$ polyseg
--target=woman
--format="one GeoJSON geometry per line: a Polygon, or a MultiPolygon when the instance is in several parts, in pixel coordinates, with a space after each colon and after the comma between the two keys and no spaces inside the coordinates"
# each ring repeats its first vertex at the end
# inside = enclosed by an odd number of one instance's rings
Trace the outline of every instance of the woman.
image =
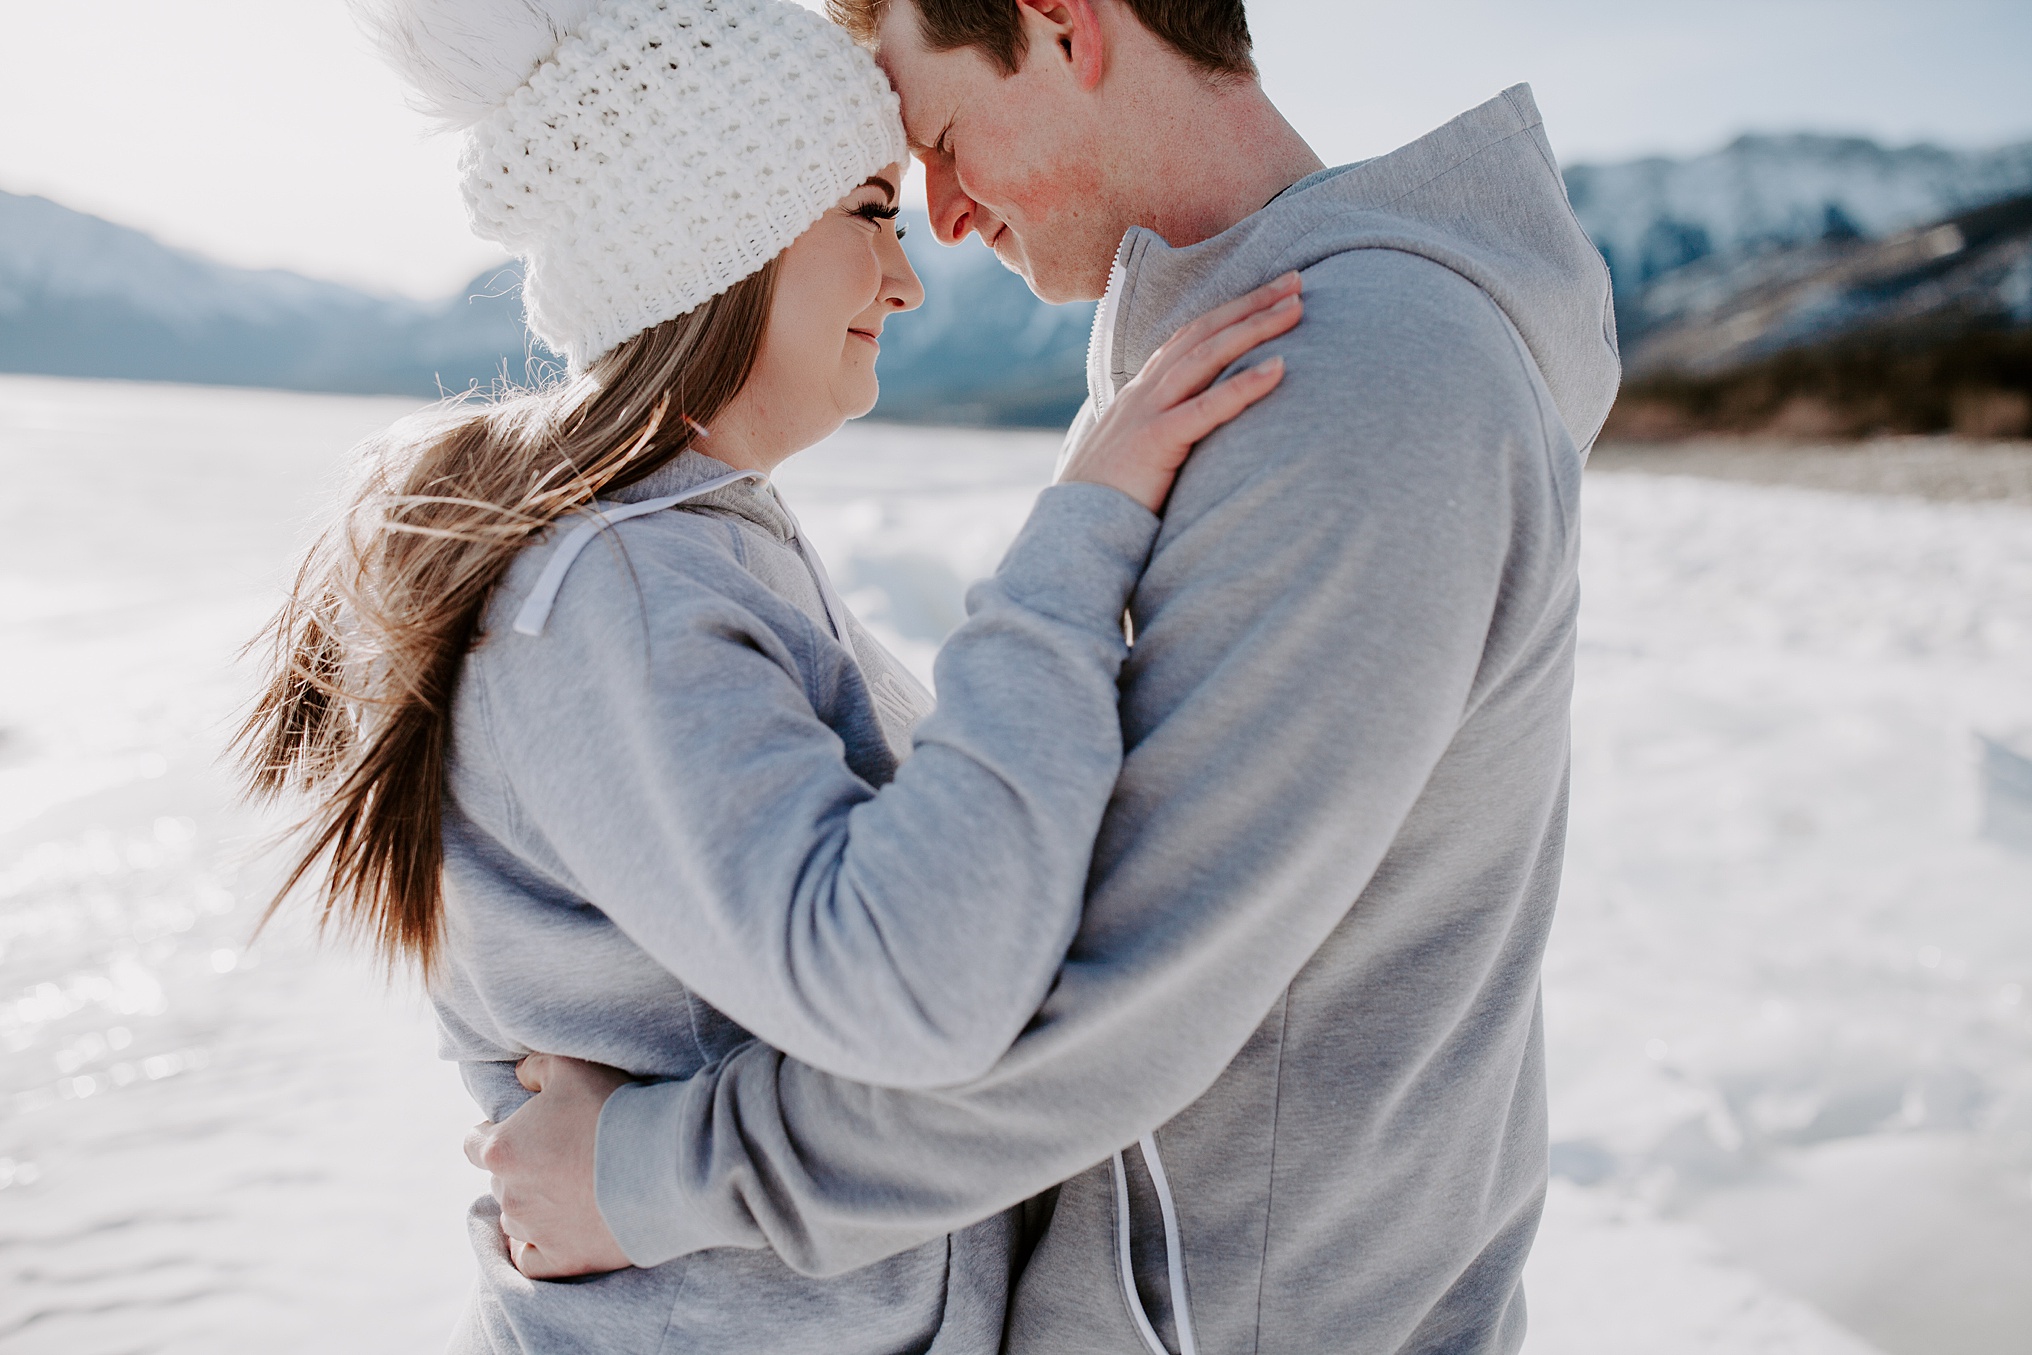
{"type": "MultiPolygon", "coordinates": [[[[1222,369],[1299,319],[1294,277],[1187,327],[1130,386],[1078,450],[938,658],[939,708],[846,612],[767,476],[778,463],[872,406],[883,322],[922,299],[893,227],[905,145],[887,82],[841,31],[785,0],[606,0],[545,8],[525,0],[435,0],[383,13],[381,32],[424,97],[469,127],[464,188],[479,232],[523,254],[530,327],[572,364],[561,385],[452,409],[383,438],[355,504],[309,559],[274,629],[277,671],[241,736],[257,792],[307,791],[315,804],[290,884],[321,868],[323,915],[426,974],[449,1053],[491,1119],[522,1099],[515,1061],[538,1048],[661,1079],[687,1076],[751,1037],[870,1084],[942,1086],[980,1074],[1008,1047],[1042,999],[1074,931],[1089,855],[1121,758],[1115,681],[1125,650],[1120,624],[1172,479],[1192,443],[1274,388],[1282,369],[1267,361],[1214,385],[1222,369]]],[[[768,1253],[711,1252],[569,1285],[532,1282],[517,1270],[491,1200],[470,1219],[483,1279],[459,1342],[470,1350],[991,1351],[998,1345],[1011,1235],[1003,1218],[836,1280],[797,1276],[768,1253]]],[[[614,1232],[626,1242],[628,1182],[602,1182],[614,1232]]]]}

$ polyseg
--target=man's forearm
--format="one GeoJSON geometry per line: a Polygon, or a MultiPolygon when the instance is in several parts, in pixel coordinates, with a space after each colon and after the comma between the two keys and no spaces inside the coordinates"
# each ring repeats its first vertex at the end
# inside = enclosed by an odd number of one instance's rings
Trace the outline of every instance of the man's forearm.
{"type": "MultiPolygon", "coordinates": [[[[1441,608],[1461,616],[1446,635],[1349,606],[1360,580],[1334,578],[1331,558],[1291,562],[1291,577],[1321,581],[1342,616],[1294,615],[1273,602],[1191,699],[1139,740],[1097,851],[1086,917],[1059,981],[1032,1025],[987,1077],[952,1091],[892,1092],[835,1079],[756,1044],[687,1083],[623,1089],[603,1115],[601,1203],[624,1247],[639,1265],[712,1245],[772,1246],[791,1266],[819,1274],[851,1269],[991,1214],[1085,1169],[1177,1113],[1212,1085],[1283,991],[1360,895],[1461,718],[1499,568],[1488,558],[1449,570],[1460,591],[1441,608]],[[1337,697],[1308,690],[1322,654],[1375,676],[1337,697]]],[[[1178,614],[1154,617],[1138,642],[1156,654],[1169,643],[1166,622],[1197,624],[1178,614]]]]}

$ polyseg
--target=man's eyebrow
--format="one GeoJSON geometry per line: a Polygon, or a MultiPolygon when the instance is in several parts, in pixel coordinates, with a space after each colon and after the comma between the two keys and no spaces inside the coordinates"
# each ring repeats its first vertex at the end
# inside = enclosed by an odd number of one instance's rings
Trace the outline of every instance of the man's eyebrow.
{"type": "Polygon", "coordinates": [[[896,186],[887,178],[879,174],[869,177],[861,187],[876,186],[882,188],[891,204],[896,200],[898,191],[896,186]]]}

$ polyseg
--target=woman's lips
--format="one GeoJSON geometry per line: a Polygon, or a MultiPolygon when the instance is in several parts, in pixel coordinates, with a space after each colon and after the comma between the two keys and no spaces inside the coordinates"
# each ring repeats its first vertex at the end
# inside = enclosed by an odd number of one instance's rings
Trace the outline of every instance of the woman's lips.
{"type": "Polygon", "coordinates": [[[870,343],[879,348],[880,344],[878,335],[872,332],[856,328],[850,328],[849,333],[870,343]]]}

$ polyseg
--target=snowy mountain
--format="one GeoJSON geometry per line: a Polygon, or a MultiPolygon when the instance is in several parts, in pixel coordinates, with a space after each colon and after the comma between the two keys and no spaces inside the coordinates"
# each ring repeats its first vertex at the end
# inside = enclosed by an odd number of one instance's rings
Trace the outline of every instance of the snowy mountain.
{"type": "Polygon", "coordinates": [[[1729,260],[1713,256],[1657,278],[1622,308],[1640,322],[1625,345],[1625,384],[1605,437],[1650,440],[1713,433],[1746,433],[1812,439],[1951,432],[1974,439],[2032,437],[2032,193],[1898,233],[1882,240],[1825,239],[1729,260]]]}
{"type": "Polygon", "coordinates": [[[238,270],[163,245],[141,232],[65,208],[44,198],[0,193],[0,313],[17,314],[43,298],[106,302],[170,326],[189,326],[225,321],[262,326],[297,322],[335,310],[363,313],[376,307],[374,299],[336,284],[318,282],[286,272],[238,270]]]}
{"type": "Polygon", "coordinates": [[[1744,138],[1709,156],[1571,168],[1565,176],[1576,214],[1609,260],[1627,377],[1608,436],[1649,438],[1722,432],[1825,438],[1952,431],[1975,439],[2032,435],[2032,142],[1974,153],[1924,146],[1890,149],[1862,140],[1800,135],[1744,138]]]}
{"type": "MultiPolygon", "coordinates": [[[[283,272],[238,270],[165,246],[144,234],[34,198],[0,194],[0,370],[423,395],[508,374],[524,380],[533,350],[520,320],[514,268],[504,266],[436,305],[381,297],[283,272]]],[[[1612,265],[1626,350],[1641,365],[1661,353],[1656,332],[1737,310],[1739,299],[1847,260],[1859,244],[1885,241],[2032,189],[2032,142],[1977,153],[1922,146],[1889,149],[1859,138],[1749,135],[1706,156],[1571,167],[1565,175],[1577,216],[1612,265]]],[[[882,364],[881,417],[928,422],[1062,426],[1080,403],[1091,305],[1046,307],[974,240],[952,250],[937,246],[920,211],[905,245],[927,283],[927,305],[890,323],[882,364]]],[[[1783,325],[1763,324],[1754,337],[1762,345],[1806,343],[1851,312],[1788,302],[1783,325]]],[[[1711,367],[1729,346],[1710,334],[1694,343],[1711,367]]],[[[2013,276],[2006,269],[1991,290],[2008,301],[2013,276]]]]}
{"type": "Polygon", "coordinates": [[[1630,295],[1664,274],[1708,257],[1732,258],[1823,239],[1879,239],[2032,189],[2032,141],[1986,151],[1957,151],[1924,145],[1889,149],[1867,139],[1803,135],[1745,136],[1717,152],[1683,159],[1649,158],[1613,165],[1571,167],[1564,173],[1570,198],[1580,222],[1609,261],[1619,297],[1630,295]]]}
{"type": "Polygon", "coordinates": [[[484,274],[447,302],[431,304],[381,297],[282,271],[237,269],[167,246],[140,232],[36,198],[0,193],[0,370],[349,392],[429,394],[495,378],[506,364],[520,380],[529,355],[510,268],[484,274]]]}
{"type": "MultiPolygon", "coordinates": [[[[378,296],[282,271],[237,269],[170,247],[141,232],[36,198],[0,193],[0,371],[416,395],[489,383],[505,370],[519,382],[551,356],[529,337],[521,319],[518,269],[510,264],[481,275],[445,302],[430,304],[378,296]]],[[[946,250],[934,244],[922,213],[914,213],[906,247],[928,283],[927,306],[891,323],[882,360],[882,417],[927,422],[1064,425],[1084,396],[1084,358],[1092,307],[1044,307],[977,242],[946,250]]]]}
{"type": "Polygon", "coordinates": [[[2032,328],[2032,195],[2012,198],[1875,240],[1821,239],[1731,260],[1712,256],[1651,281],[1626,308],[1639,322],[1624,355],[1631,375],[1663,371],[1698,374],[1723,371],[1788,349],[1874,335],[1924,339],[1974,331],[2032,328]]]}

